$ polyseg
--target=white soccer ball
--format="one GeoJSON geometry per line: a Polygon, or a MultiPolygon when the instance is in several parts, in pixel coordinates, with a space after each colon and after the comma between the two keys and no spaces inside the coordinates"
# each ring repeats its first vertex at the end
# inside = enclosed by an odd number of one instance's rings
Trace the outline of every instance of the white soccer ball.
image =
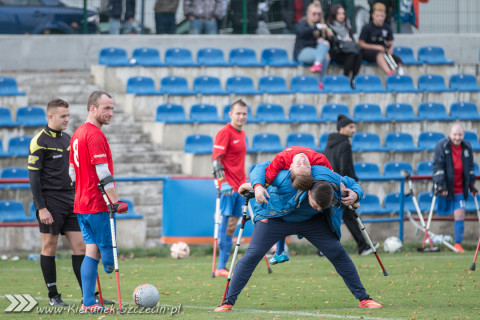
{"type": "Polygon", "coordinates": [[[384,245],[383,247],[385,252],[391,253],[395,253],[400,251],[402,247],[402,243],[400,239],[397,237],[391,236],[393,237],[389,237],[384,241],[384,245]]]}
{"type": "Polygon", "coordinates": [[[134,289],[133,295],[133,299],[135,303],[138,307],[151,308],[155,307],[159,301],[159,293],[156,287],[150,284],[141,284],[134,289]]]}
{"type": "Polygon", "coordinates": [[[190,251],[188,244],[184,242],[177,242],[172,245],[170,249],[171,257],[175,259],[181,259],[189,257],[190,251]]]}

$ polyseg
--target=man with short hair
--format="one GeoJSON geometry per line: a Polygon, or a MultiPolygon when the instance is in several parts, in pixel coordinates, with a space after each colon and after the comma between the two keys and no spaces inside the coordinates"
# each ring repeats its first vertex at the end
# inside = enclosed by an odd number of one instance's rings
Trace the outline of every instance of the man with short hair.
{"type": "Polygon", "coordinates": [[[229,113],[230,123],[221,128],[216,135],[213,148],[212,161],[215,177],[221,192],[220,201],[222,220],[219,229],[219,263],[214,276],[228,277],[228,272],[226,266],[233,244],[232,238],[235,231],[239,218],[242,214],[243,198],[238,192],[238,187],[246,181],[245,168],[246,146],[245,133],[242,129],[246,122],[248,111],[246,103],[240,99],[232,103],[229,113]]]}
{"type": "Polygon", "coordinates": [[[85,244],[82,238],[77,218],[73,211],[74,191],[71,187],[71,182],[68,172],[69,168],[70,136],[63,131],[67,128],[69,121],[69,104],[61,99],[53,99],[47,105],[46,111],[48,123],[41,131],[34,136],[30,143],[28,161],[29,179],[41,235],[41,242],[42,246],[40,260],[40,265],[48,291],[49,301],[50,306],[68,306],[61,298],[57,290],[56,264],[55,259],[59,234],[65,235],[72,250],[72,267],[81,289],[82,287],[80,268],[85,254],[85,244]]]}
{"type": "Polygon", "coordinates": [[[461,124],[457,123],[452,126],[448,137],[439,141],[434,151],[433,166],[433,182],[437,189],[438,196],[438,215],[446,215],[454,213],[454,232],[455,248],[460,252],[465,252],[460,243],[463,242],[465,210],[465,203],[468,197],[469,190],[473,197],[476,197],[478,191],[475,187],[475,181],[473,152],[470,143],[464,140],[465,133],[461,124]]]}
{"type": "Polygon", "coordinates": [[[78,215],[78,219],[83,238],[86,244],[86,255],[81,268],[83,291],[83,302],[80,313],[113,313],[114,309],[107,309],[94,299],[94,293],[98,264],[101,257],[106,274],[114,271],[114,262],[112,238],[109,214],[107,205],[97,184],[102,184],[114,210],[120,214],[128,212],[128,205],[120,200],[115,187],[113,173],[113,163],[111,151],[105,135],[101,130],[102,125],[108,125],[113,115],[114,106],[112,97],[108,93],[101,91],[95,91],[90,95],[87,106],[88,114],[87,121],[74,132],[71,141],[70,166],[69,171],[72,181],[75,181],[75,199],[74,210],[78,215]]]}
{"type": "MultiPolygon", "coordinates": [[[[356,131],[356,127],[354,121],[342,114],[339,114],[337,120],[337,129],[338,133],[330,133],[328,137],[327,144],[324,153],[332,165],[334,171],[343,176],[347,176],[358,182],[358,178],[355,173],[353,161],[352,148],[349,139],[353,136],[356,131]]],[[[355,218],[352,211],[347,206],[344,209],[342,218],[357,244],[358,253],[362,255],[367,255],[373,251],[366,242],[355,218]]],[[[375,247],[378,247],[379,243],[375,243],[375,247]]]]}

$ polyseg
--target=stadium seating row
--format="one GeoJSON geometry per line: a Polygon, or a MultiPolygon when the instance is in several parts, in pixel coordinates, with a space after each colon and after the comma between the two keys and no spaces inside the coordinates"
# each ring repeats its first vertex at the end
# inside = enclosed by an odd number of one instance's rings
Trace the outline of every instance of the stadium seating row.
{"type": "MultiPolygon", "coordinates": [[[[156,48],[143,47],[134,49],[130,60],[125,49],[114,47],[102,48],[99,53],[99,64],[111,66],[132,66],[136,65],[149,66],[242,66],[246,67],[269,66],[282,67],[295,66],[298,64],[295,60],[291,61],[286,50],[279,48],[266,48],[261,51],[261,59],[258,61],[254,50],[247,48],[235,48],[230,50],[228,62],[227,62],[221,49],[215,48],[202,48],[197,51],[197,62],[194,61],[192,52],[188,49],[184,48],[170,48],[165,51],[165,59],[162,63],[160,53],[156,48]]],[[[418,49],[418,60],[415,59],[413,51],[410,47],[398,46],[394,48],[394,53],[401,57],[405,65],[419,65],[424,63],[433,65],[448,64],[454,64],[454,61],[446,59],[444,51],[442,47],[426,46],[418,49]]]]}
{"type": "Polygon", "coordinates": [[[193,90],[190,90],[186,77],[172,76],[165,77],[160,80],[160,90],[156,89],[155,81],[150,77],[138,76],[129,78],[127,82],[126,93],[140,95],[160,95],[164,94],[175,95],[191,95],[195,94],[214,95],[234,94],[251,95],[266,93],[271,94],[310,93],[347,93],[364,92],[371,93],[394,92],[448,92],[452,91],[471,92],[480,92],[475,76],[467,74],[457,74],[450,76],[450,89],[446,86],[443,76],[432,74],[419,75],[418,82],[418,90],[414,85],[412,77],[405,75],[394,75],[386,78],[386,88],[383,87],[381,77],[373,75],[357,75],[354,80],[354,88],[351,87],[348,77],[341,75],[330,75],[325,77],[323,81],[323,90],[318,89],[318,80],[312,76],[297,76],[290,79],[290,90],[284,78],[272,75],[260,77],[258,81],[258,91],[254,86],[252,78],[244,76],[234,76],[227,79],[224,91],[219,78],[210,76],[200,76],[195,78],[193,82],[193,90]]]}
{"type": "Polygon", "coordinates": [[[0,127],[16,127],[21,126],[30,127],[45,126],[47,123],[45,110],[43,108],[34,106],[26,106],[17,109],[16,114],[16,121],[13,121],[11,114],[10,109],[4,107],[0,107],[0,127]]]}
{"type": "MultiPolygon", "coordinates": [[[[396,132],[390,132],[385,135],[385,146],[381,145],[380,137],[376,133],[364,132],[358,132],[353,135],[352,142],[352,150],[355,152],[406,152],[433,151],[439,140],[445,137],[443,133],[435,132],[421,132],[418,138],[418,146],[415,145],[412,135],[408,133],[396,132]]],[[[325,148],[329,133],[322,134],[319,138],[319,146],[316,145],[314,136],[310,134],[297,132],[288,134],[286,140],[286,146],[282,145],[279,135],[271,133],[264,132],[253,135],[252,140],[252,147],[248,148],[248,138],[247,141],[247,152],[270,152],[274,153],[279,152],[290,146],[304,146],[322,152],[325,148]]],[[[212,136],[200,134],[194,134],[186,137],[185,140],[184,150],[186,153],[201,154],[208,154],[212,152],[213,144],[212,136]]],[[[480,146],[477,134],[466,130],[464,139],[470,143],[474,151],[480,151],[480,146]]]]}
{"type": "MultiPolygon", "coordinates": [[[[384,116],[379,105],[365,103],[359,104],[354,107],[353,119],[358,122],[420,121],[424,120],[439,121],[467,120],[472,121],[480,121],[480,115],[475,104],[468,102],[461,102],[453,103],[450,107],[450,115],[447,114],[444,104],[433,102],[428,102],[418,105],[418,116],[416,116],[412,105],[403,103],[394,103],[386,106],[386,115],[384,116]]],[[[318,117],[316,106],[308,104],[294,104],[289,107],[287,120],[284,108],[277,104],[259,104],[256,109],[256,118],[252,114],[250,106],[247,121],[248,123],[265,122],[293,123],[298,122],[311,123],[336,122],[338,114],[344,114],[351,117],[348,105],[328,103],[321,107],[321,117],[318,117]]],[[[190,116],[187,120],[184,106],[176,104],[160,104],[156,110],[156,121],[168,123],[188,123],[192,122],[205,123],[213,123],[230,122],[229,113],[231,105],[226,105],[223,110],[223,119],[220,119],[216,106],[208,104],[195,104],[190,107],[190,116]]]]}
{"type": "Polygon", "coordinates": [[[19,96],[24,96],[27,94],[24,92],[20,92],[18,89],[17,83],[15,79],[10,77],[6,77],[0,76],[0,96],[16,96],[21,95],[19,96]]]}

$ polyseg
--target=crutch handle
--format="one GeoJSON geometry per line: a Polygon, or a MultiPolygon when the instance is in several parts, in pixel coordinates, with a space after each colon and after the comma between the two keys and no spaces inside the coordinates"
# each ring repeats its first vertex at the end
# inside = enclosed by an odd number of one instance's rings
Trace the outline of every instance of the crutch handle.
{"type": "Polygon", "coordinates": [[[246,191],[242,193],[242,196],[244,196],[246,201],[246,202],[251,199],[254,198],[255,198],[255,193],[252,191],[246,191]]]}

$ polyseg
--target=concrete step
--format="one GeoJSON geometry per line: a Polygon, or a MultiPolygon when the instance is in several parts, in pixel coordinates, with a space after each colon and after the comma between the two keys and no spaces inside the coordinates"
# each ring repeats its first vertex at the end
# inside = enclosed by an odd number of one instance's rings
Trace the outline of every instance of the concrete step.
{"type": "Polygon", "coordinates": [[[112,123],[112,120],[109,125],[106,125],[102,126],[102,130],[107,136],[112,135],[121,135],[133,133],[143,133],[142,129],[142,125],[139,123],[129,122],[125,122],[123,123],[119,121],[115,122],[117,123],[112,123]]]}
{"type": "Polygon", "coordinates": [[[148,143],[140,143],[136,144],[130,144],[126,145],[122,144],[110,144],[110,149],[111,147],[112,154],[123,153],[134,153],[139,154],[145,152],[154,152],[156,148],[154,144],[148,143]]]}
{"type": "Polygon", "coordinates": [[[124,152],[120,153],[113,153],[113,159],[114,163],[130,163],[134,162],[139,163],[170,163],[171,159],[167,156],[160,152],[141,152],[137,153],[129,152],[124,152]]]}
{"type": "Polygon", "coordinates": [[[146,143],[150,141],[150,140],[148,135],[143,133],[131,133],[127,134],[106,134],[109,143],[112,144],[127,144],[146,143]]]}
{"type": "Polygon", "coordinates": [[[181,173],[181,167],[179,164],[167,163],[169,164],[155,163],[119,163],[114,165],[115,175],[120,176],[149,176],[170,175],[174,174],[176,175],[181,173]]]}

